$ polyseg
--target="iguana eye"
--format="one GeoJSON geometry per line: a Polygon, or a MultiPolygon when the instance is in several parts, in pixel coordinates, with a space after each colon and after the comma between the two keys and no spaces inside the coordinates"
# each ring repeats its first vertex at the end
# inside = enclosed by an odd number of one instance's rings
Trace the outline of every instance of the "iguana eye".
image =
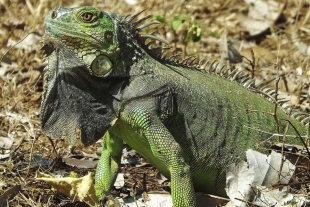
{"type": "Polygon", "coordinates": [[[93,21],[93,20],[95,16],[93,13],[89,12],[83,12],[85,13],[81,14],[82,20],[86,22],[90,22],[93,21]]]}

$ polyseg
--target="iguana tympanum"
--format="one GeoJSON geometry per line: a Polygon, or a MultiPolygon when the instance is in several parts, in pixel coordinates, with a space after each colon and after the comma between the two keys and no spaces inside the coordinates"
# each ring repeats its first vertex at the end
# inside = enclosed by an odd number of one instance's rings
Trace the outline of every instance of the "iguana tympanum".
{"type": "MultiPolygon", "coordinates": [[[[225,169],[229,164],[243,159],[246,150],[271,137],[276,130],[274,117],[267,113],[274,113],[274,104],[261,95],[254,93],[237,83],[210,72],[203,71],[195,66],[190,66],[161,57],[159,49],[150,49],[145,40],[157,38],[152,35],[140,34],[140,30],[155,23],[140,24],[150,16],[134,21],[137,16],[122,16],[102,11],[92,7],[81,7],[77,8],[56,8],[47,14],[44,24],[46,32],[44,39],[44,48],[48,63],[45,69],[45,88],[42,100],[40,116],[44,133],[54,138],[64,137],[69,143],[74,144],[78,136],[85,145],[92,144],[103,137],[103,151],[96,172],[95,187],[100,198],[110,191],[120,167],[120,160],[124,142],[137,151],[160,171],[164,175],[171,179],[171,192],[174,207],[192,207],[196,205],[195,190],[220,195],[224,195],[225,177],[225,169]]],[[[283,119],[290,118],[281,110],[277,112],[280,128],[282,134],[287,123],[283,119]]],[[[293,118],[289,119],[302,135],[306,135],[306,126],[293,118]]],[[[291,126],[287,134],[296,134],[291,126]]]]}

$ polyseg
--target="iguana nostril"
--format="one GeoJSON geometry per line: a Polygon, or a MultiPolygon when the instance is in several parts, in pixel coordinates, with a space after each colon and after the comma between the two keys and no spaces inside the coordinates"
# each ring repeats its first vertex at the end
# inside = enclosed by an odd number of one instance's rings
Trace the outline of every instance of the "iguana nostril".
{"type": "Polygon", "coordinates": [[[54,19],[57,17],[57,12],[55,11],[54,10],[51,14],[51,18],[54,19]]]}

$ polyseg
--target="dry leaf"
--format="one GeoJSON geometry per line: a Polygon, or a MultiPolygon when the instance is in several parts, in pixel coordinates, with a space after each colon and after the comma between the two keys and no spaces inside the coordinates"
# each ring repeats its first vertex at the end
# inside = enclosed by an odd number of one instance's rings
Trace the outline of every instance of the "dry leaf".
{"type": "Polygon", "coordinates": [[[90,173],[84,177],[78,178],[67,177],[61,178],[56,178],[50,175],[42,173],[38,171],[36,173],[36,180],[41,181],[47,182],[49,184],[59,192],[69,197],[73,200],[78,200],[86,202],[88,205],[93,206],[98,206],[101,204],[100,203],[96,197],[93,183],[92,174],[90,173]]]}

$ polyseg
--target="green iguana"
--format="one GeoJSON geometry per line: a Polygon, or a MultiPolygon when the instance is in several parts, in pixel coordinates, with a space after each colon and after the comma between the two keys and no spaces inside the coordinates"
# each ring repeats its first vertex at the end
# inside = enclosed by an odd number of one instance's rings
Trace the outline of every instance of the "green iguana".
{"type": "MultiPolygon", "coordinates": [[[[42,128],[47,135],[57,139],[63,137],[73,145],[79,137],[84,145],[92,144],[103,137],[103,151],[96,171],[95,186],[98,196],[102,199],[111,189],[118,173],[123,146],[125,142],[138,152],[159,170],[164,175],[171,179],[171,192],[174,207],[192,207],[196,205],[195,190],[224,196],[225,176],[225,168],[230,164],[244,159],[246,150],[271,137],[276,130],[274,117],[268,114],[274,112],[274,104],[261,95],[255,93],[235,82],[224,78],[211,71],[218,69],[212,64],[208,66],[209,72],[203,71],[204,67],[192,66],[161,57],[161,52],[157,49],[150,49],[145,40],[158,38],[152,35],[139,33],[143,29],[157,22],[140,23],[151,16],[134,21],[139,13],[131,16],[124,16],[104,12],[92,7],[82,7],[78,8],[56,8],[47,14],[44,25],[46,31],[43,48],[47,56],[48,64],[45,70],[46,83],[41,106],[41,114],[42,128]]],[[[280,128],[279,133],[283,133],[289,116],[279,109],[277,115],[280,128]]],[[[291,122],[302,135],[306,135],[307,127],[302,123],[291,117],[291,122]]],[[[288,134],[297,134],[290,126],[288,134]]],[[[292,142],[298,142],[296,137],[292,142]]]]}

